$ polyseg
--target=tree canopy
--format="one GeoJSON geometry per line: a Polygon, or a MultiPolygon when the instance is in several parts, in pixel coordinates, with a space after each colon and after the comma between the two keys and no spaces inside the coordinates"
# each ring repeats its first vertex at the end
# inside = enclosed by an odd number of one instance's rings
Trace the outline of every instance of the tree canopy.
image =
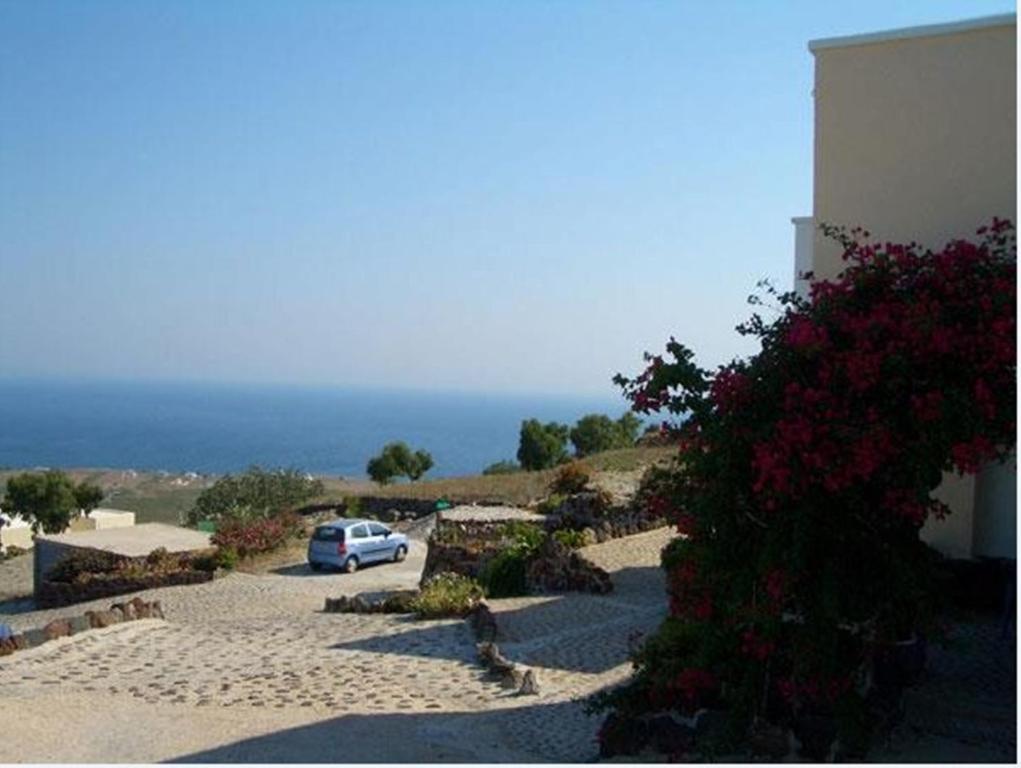
{"type": "Polygon", "coordinates": [[[529,419],[522,422],[517,458],[522,467],[527,470],[538,470],[551,468],[567,460],[568,456],[566,447],[569,431],[569,426],[555,422],[543,424],[536,419],[529,419]]]}
{"type": "Polygon", "coordinates": [[[608,450],[631,447],[636,441],[641,424],[640,418],[628,411],[615,421],[603,414],[589,414],[582,417],[570,431],[570,440],[577,456],[581,457],[608,450]]]}
{"type": "Polygon", "coordinates": [[[34,532],[42,531],[49,534],[59,533],[65,530],[76,517],[83,513],[87,514],[99,504],[104,496],[101,488],[88,482],[76,483],[62,471],[51,470],[43,473],[21,473],[8,479],[2,508],[8,515],[19,517],[30,523],[34,532]]]}
{"type": "Polygon", "coordinates": [[[244,472],[236,475],[228,474],[218,479],[213,486],[203,491],[188,514],[189,523],[194,524],[202,520],[218,520],[222,518],[241,517],[265,518],[291,509],[299,504],[323,493],[322,481],[311,478],[296,468],[266,470],[255,465],[244,472]]]}
{"type": "Polygon", "coordinates": [[[386,485],[398,477],[404,476],[413,481],[420,479],[434,464],[431,454],[423,450],[412,451],[410,447],[402,441],[385,444],[380,454],[368,461],[366,470],[371,479],[381,485],[386,485]]]}

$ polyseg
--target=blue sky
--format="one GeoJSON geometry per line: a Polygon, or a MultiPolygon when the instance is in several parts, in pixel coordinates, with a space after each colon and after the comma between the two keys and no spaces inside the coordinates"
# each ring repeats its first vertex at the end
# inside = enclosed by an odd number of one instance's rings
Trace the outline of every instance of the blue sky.
{"type": "Polygon", "coordinates": [[[284,2],[23,2],[0,3],[0,375],[225,380],[451,389],[609,394],[613,372],[638,370],[643,349],[659,349],[671,333],[695,349],[702,364],[715,365],[751,349],[732,329],[748,315],[747,297],[760,277],[787,286],[792,274],[793,230],[789,218],[811,210],[812,62],[807,40],[1014,11],[1011,2],[921,0],[917,2],[284,2]]]}

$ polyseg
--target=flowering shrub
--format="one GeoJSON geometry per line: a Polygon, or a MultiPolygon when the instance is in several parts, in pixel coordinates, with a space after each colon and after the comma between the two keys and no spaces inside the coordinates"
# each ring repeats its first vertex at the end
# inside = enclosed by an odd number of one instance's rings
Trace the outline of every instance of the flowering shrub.
{"type": "Polygon", "coordinates": [[[299,534],[304,529],[301,517],[293,513],[282,513],[272,517],[247,519],[232,518],[222,521],[210,542],[222,550],[232,550],[238,557],[246,557],[256,554],[272,551],[283,546],[291,538],[299,534]]]}
{"type": "Polygon", "coordinates": [[[568,495],[581,492],[586,489],[591,479],[591,471],[586,463],[576,460],[563,465],[558,468],[549,486],[550,491],[556,494],[568,495]]]}
{"type": "Polygon", "coordinates": [[[1015,441],[1016,248],[1011,224],[995,219],[976,242],[954,241],[935,253],[910,244],[868,244],[868,233],[823,228],[844,245],[847,267],[838,279],[813,284],[810,301],[772,291],[780,314],[768,324],[758,314],[737,330],[760,339],[761,353],[710,372],[695,366],[692,352],[671,338],[665,357],[646,355],[648,368],[634,379],[616,377],[636,411],[688,417],[667,427],[680,449],[672,468],[657,478],[646,504],[669,512],[681,535],[664,550],[671,615],[635,656],[636,674],[630,685],[596,701],[596,708],[615,707],[617,717],[668,708],[689,714],[705,706],[723,706],[731,713],[729,735],[740,740],[757,718],[792,726],[806,712],[836,715],[844,745],[868,735],[869,658],[881,644],[909,638],[926,627],[932,611],[931,551],[918,538],[926,519],[949,513],[931,494],[946,471],[974,472],[985,462],[1003,457],[1015,441]]]}

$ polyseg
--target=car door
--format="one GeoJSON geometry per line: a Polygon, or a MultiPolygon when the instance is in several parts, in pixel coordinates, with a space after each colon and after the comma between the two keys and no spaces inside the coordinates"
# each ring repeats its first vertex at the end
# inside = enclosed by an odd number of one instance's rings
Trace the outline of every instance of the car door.
{"type": "Polygon", "coordinates": [[[375,554],[374,559],[380,560],[384,560],[392,558],[394,553],[394,546],[390,536],[390,531],[385,526],[371,521],[368,525],[371,545],[375,554]]]}
{"type": "Polygon", "coordinates": [[[364,524],[359,524],[349,527],[347,537],[349,554],[355,555],[360,563],[372,562],[371,548],[368,543],[369,537],[367,526],[364,524]]]}

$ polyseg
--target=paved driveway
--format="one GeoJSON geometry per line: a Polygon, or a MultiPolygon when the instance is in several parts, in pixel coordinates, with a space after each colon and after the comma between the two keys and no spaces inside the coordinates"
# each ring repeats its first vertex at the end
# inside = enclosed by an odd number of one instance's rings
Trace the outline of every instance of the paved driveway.
{"type": "MultiPolygon", "coordinates": [[[[415,541],[405,563],[367,567],[354,574],[314,574],[299,563],[265,576],[234,574],[207,584],[153,590],[141,596],[162,601],[167,621],[145,620],[60,640],[0,660],[0,709],[18,713],[19,727],[0,736],[0,762],[187,761],[504,761],[583,760],[595,757],[598,720],[584,715],[578,697],[628,676],[626,636],[653,627],[665,608],[658,556],[670,533],[664,529],[590,547],[586,553],[616,575],[619,592],[607,597],[572,595],[493,602],[506,633],[506,653],[535,667],[542,690],[538,697],[519,697],[484,678],[474,659],[474,641],[464,621],[415,621],[405,616],[321,614],[324,597],[417,586],[426,546],[415,541]]],[[[52,617],[73,612],[66,609],[0,615],[15,627],[40,626],[52,617]]]]}

